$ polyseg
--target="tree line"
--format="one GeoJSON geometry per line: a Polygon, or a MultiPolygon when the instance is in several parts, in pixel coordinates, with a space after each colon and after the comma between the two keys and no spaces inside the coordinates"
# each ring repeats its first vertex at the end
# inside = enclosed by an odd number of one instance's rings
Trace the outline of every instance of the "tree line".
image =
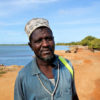
{"type": "Polygon", "coordinates": [[[56,45],[77,45],[88,46],[89,49],[100,49],[100,39],[92,36],[88,36],[86,37],[80,41],[79,42],[75,42],[65,43],[56,43],[56,45]]]}

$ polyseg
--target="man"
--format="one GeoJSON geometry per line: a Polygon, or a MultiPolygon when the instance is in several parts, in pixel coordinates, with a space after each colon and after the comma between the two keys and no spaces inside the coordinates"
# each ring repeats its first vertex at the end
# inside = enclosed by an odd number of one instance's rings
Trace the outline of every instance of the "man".
{"type": "Polygon", "coordinates": [[[76,93],[74,81],[73,70],[72,66],[69,60],[66,60],[63,58],[54,54],[55,45],[54,40],[53,34],[49,26],[49,24],[47,20],[42,18],[37,18],[30,20],[26,25],[25,30],[29,37],[29,45],[34,52],[36,56],[37,57],[34,57],[32,61],[28,64],[20,71],[18,75],[15,83],[14,96],[14,100],[78,100],[77,94],[76,93]]]}

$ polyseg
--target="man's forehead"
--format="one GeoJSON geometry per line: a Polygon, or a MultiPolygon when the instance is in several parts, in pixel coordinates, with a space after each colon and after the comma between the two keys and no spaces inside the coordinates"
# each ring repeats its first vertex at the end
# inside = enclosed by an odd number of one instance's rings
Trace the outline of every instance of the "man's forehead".
{"type": "Polygon", "coordinates": [[[49,28],[45,27],[41,27],[43,28],[37,28],[33,33],[32,31],[32,35],[36,36],[34,35],[36,35],[40,36],[45,34],[52,35],[52,32],[49,28]]]}

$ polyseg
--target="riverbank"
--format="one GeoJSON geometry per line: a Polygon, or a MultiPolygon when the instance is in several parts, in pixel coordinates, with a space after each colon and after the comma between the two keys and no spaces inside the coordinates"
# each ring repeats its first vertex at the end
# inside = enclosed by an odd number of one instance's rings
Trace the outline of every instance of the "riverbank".
{"type": "MultiPolygon", "coordinates": [[[[80,49],[76,52],[78,53],[64,53],[66,52],[62,50],[60,51],[55,51],[55,53],[68,59],[71,61],[74,67],[75,71],[75,80],[77,92],[80,100],[99,100],[100,96],[100,90],[99,92],[100,88],[100,52],[92,52],[87,49],[80,49]]],[[[18,67],[20,66],[11,66],[8,68],[10,68],[7,72],[1,75],[0,78],[0,100],[13,100],[14,84],[18,71],[24,66],[18,67]]]]}

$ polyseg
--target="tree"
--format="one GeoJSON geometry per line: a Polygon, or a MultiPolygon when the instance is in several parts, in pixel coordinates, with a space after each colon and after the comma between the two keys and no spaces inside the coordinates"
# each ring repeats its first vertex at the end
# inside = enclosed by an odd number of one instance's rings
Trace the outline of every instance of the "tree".
{"type": "Polygon", "coordinates": [[[98,49],[100,49],[100,39],[95,39],[91,41],[89,45],[89,48],[98,49]]]}
{"type": "Polygon", "coordinates": [[[91,43],[90,42],[97,38],[93,37],[94,36],[88,36],[86,37],[82,40],[81,41],[80,43],[82,44],[80,45],[87,46],[91,43]]]}

